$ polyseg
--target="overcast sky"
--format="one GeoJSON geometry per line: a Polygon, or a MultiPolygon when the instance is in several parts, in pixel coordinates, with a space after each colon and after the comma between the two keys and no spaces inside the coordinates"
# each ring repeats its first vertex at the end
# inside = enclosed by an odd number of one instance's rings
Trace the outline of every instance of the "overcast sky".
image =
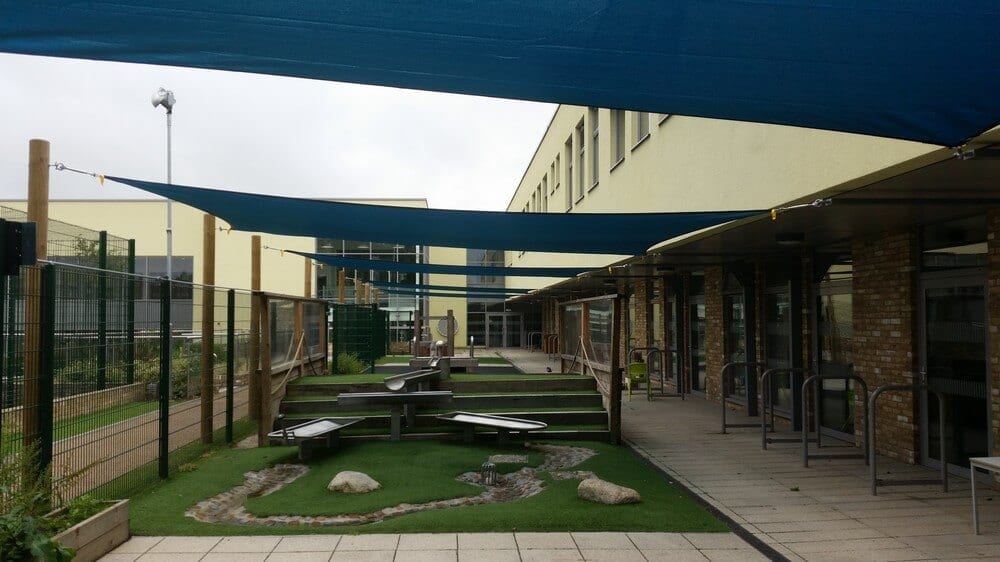
{"type": "MultiPolygon", "coordinates": [[[[174,92],[177,100],[173,118],[173,183],[260,193],[322,198],[415,197],[428,199],[431,207],[504,210],[555,110],[555,105],[226,72],[0,54],[0,199],[26,198],[28,139],[41,138],[51,141],[51,160],[88,171],[158,181],[166,179],[166,129],[164,109],[151,107],[150,97],[160,85],[174,92]]],[[[50,193],[52,199],[109,198],[143,198],[146,193],[109,182],[102,187],[86,176],[52,171],[50,193]]]]}

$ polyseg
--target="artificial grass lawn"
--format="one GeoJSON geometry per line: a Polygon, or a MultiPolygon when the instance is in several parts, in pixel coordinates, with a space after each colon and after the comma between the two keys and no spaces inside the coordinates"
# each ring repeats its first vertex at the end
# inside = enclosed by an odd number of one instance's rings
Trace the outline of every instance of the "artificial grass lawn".
{"type": "MultiPolygon", "coordinates": [[[[452,373],[451,379],[458,382],[510,381],[531,380],[578,380],[586,377],[573,374],[487,374],[461,373],[452,373]]],[[[341,383],[347,384],[370,383],[380,383],[389,375],[377,374],[357,374],[353,375],[338,375],[301,377],[288,383],[291,385],[306,384],[341,383]]]]}
{"type": "MultiPolygon", "coordinates": [[[[144,401],[115,406],[55,422],[53,430],[53,437],[55,441],[69,438],[115,423],[148,413],[156,410],[158,406],[158,401],[144,401]]],[[[22,436],[20,431],[7,432],[5,428],[1,439],[5,445],[20,443],[22,436]]],[[[3,455],[9,448],[5,446],[3,455]]],[[[11,445],[12,451],[15,445],[11,445]]]]}
{"type": "MultiPolygon", "coordinates": [[[[413,357],[409,355],[388,355],[376,360],[376,365],[382,365],[394,363],[404,363],[408,364],[413,357]]],[[[477,357],[479,364],[483,365],[487,364],[494,365],[510,365],[511,362],[501,357],[493,356],[486,356],[484,357],[477,357]]]]}
{"type": "MultiPolygon", "coordinates": [[[[549,531],[614,531],[723,532],[728,528],[624,448],[596,442],[558,442],[592,448],[600,454],[570,470],[589,470],[612,482],[637,489],[644,496],[641,504],[606,506],[581,500],[576,496],[577,480],[552,480],[546,472],[539,475],[546,483],[546,490],[531,498],[505,503],[426,511],[360,526],[328,527],[272,527],[205,524],[183,516],[183,512],[195,503],[244,482],[243,473],[283,462],[298,462],[293,447],[276,447],[246,450],[228,449],[200,461],[194,471],[172,475],[167,481],[132,498],[131,523],[134,535],[260,535],[313,533],[549,531]]],[[[453,480],[461,472],[477,470],[490,454],[526,452],[520,445],[489,443],[470,445],[451,442],[407,441],[348,443],[310,461],[310,473],[271,495],[251,499],[246,506],[253,513],[298,514],[366,512],[404,502],[411,503],[479,493],[481,489],[453,480]],[[361,470],[382,481],[385,489],[365,495],[349,496],[326,491],[326,485],[338,470],[361,470]]],[[[541,457],[529,451],[529,463],[538,463],[541,457]]],[[[504,465],[499,469],[514,470],[520,467],[504,465]]]]}

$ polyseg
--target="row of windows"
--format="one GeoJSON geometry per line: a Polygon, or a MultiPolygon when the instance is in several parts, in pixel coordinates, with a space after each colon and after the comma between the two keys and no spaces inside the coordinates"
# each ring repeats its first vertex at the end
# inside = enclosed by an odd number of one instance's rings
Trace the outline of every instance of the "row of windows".
{"type": "MultiPolygon", "coordinates": [[[[591,106],[567,139],[561,152],[555,155],[547,173],[543,175],[522,208],[522,212],[549,212],[550,204],[556,202],[556,195],[561,188],[561,176],[566,178],[566,187],[564,196],[565,206],[564,210],[568,212],[585,197],[585,193],[598,185],[602,161],[600,146],[599,109],[591,106]]],[[[631,118],[631,149],[635,148],[650,135],[650,120],[658,115],[658,123],[663,123],[669,115],[644,112],[627,112],[623,110],[609,110],[611,149],[608,161],[608,169],[612,170],[625,159],[628,146],[626,138],[626,121],[631,118]]]]}

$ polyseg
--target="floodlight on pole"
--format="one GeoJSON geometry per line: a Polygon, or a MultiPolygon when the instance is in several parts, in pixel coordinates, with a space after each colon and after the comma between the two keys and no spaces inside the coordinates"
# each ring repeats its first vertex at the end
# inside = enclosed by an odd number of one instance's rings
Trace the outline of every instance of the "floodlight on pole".
{"type": "MultiPolygon", "coordinates": [[[[172,184],[172,141],[171,136],[172,110],[176,100],[172,91],[160,87],[151,99],[153,107],[163,106],[166,111],[167,153],[167,185],[172,184]]],[[[167,202],[166,233],[166,267],[168,294],[172,298],[172,202],[168,197],[167,202]]],[[[168,350],[172,349],[172,323],[166,335],[168,350]]],[[[168,397],[173,395],[173,379],[172,374],[168,379],[168,397]]],[[[172,351],[167,354],[168,366],[168,371],[172,373],[172,351]]]]}

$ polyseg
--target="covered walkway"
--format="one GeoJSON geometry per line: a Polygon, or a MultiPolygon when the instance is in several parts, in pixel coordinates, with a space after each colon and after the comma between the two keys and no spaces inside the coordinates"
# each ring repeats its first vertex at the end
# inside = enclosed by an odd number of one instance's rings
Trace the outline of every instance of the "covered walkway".
{"type": "MultiPolygon", "coordinates": [[[[980,498],[981,536],[972,535],[969,483],[966,478],[952,477],[950,493],[942,493],[940,486],[908,486],[880,488],[878,497],[871,495],[867,468],[861,460],[812,460],[810,468],[803,468],[799,444],[773,444],[766,452],[760,449],[760,432],[755,429],[731,429],[727,435],[720,432],[720,404],[696,397],[683,401],[676,398],[635,399],[622,402],[623,437],[633,448],[753,535],[792,560],[895,560],[1000,558],[1000,494],[986,491],[980,498]]],[[[887,478],[934,478],[937,472],[879,457],[879,476],[887,478]]]]}

